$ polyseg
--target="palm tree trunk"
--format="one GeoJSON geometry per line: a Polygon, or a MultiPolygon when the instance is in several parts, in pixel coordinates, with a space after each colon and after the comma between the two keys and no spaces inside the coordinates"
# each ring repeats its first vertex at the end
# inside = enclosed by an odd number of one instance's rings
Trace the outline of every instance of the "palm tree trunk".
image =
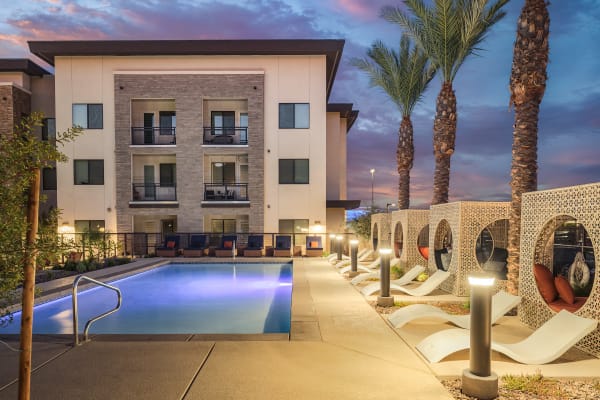
{"type": "Polygon", "coordinates": [[[399,177],[398,194],[398,209],[408,209],[410,204],[410,171],[413,166],[414,156],[413,127],[409,116],[404,116],[399,129],[399,137],[397,151],[397,165],[399,177]]]}
{"type": "Polygon", "coordinates": [[[437,99],[436,108],[436,114],[434,122],[433,147],[434,147],[435,168],[432,205],[444,203],[448,203],[448,198],[450,174],[450,159],[454,151],[456,132],[456,99],[451,82],[444,82],[437,99]]]}
{"type": "Polygon", "coordinates": [[[544,95],[547,77],[546,70],[548,59],[549,17],[545,0],[526,0],[517,24],[517,37],[515,43],[512,70],[510,82],[511,94],[511,103],[515,108],[515,121],[513,133],[512,161],[511,172],[511,186],[512,196],[509,222],[508,265],[508,292],[518,294],[520,254],[521,201],[523,193],[537,190],[537,138],[539,106],[544,95]]]}

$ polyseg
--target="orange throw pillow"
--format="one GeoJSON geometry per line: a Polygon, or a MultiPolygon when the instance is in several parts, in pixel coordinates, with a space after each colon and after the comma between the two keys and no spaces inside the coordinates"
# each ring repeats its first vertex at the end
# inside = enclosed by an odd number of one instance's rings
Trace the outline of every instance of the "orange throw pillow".
{"type": "Polygon", "coordinates": [[[175,247],[175,241],[168,241],[166,245],[166,247],[170,249],[174,249],[175,247]]]}
{"type": "Polygon", "coordinates": [[[318,248],[318,241],[311,241],[310,244],[310,248],[318,248]]]}
{"type": "Polygon", "coordinates": [[[535,264],[533,268],[534,276],[540,293],[546,302],[546,303],[550,303],[554,301],[557,297],[558,293],[555,286],[552,272],[542,264],[535,264]]]}
{"type": "Polygon", "coordinates": [[[232,249],[233,243],[232,241],[224,241],[224,243],[223,247],[226,249],[232,249]]]}
{"type": "Polygon", "coordinates": [[[558,293],[559,297],[567,303],[570,304],[574,304],[575,298],[573,290],[568,281],[562,276],[558,276],[554,278],[554,283],[558,293]]]}

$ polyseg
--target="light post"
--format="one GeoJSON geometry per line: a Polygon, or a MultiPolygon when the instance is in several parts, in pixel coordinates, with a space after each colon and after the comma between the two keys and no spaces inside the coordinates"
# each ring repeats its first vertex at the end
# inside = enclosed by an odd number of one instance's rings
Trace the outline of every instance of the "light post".
{"type": "Polygon", "coordinates": [[[470,367],[462,372],[462,392],[470,396],[480,399],[495,399],[498,395],[498,376],[491,371],[491,289],[494,283],[494,277],[482,273],[470,275],[468,279],[471,287],[470,306],[470,367]]]}
{"type": "Polygon", "coordinates": [[[330,238],[329,249],[330,254],[333,254],[335,250],[334,243],[335,245],[335,239],[336,235],[334,234],[330,234],[329,237],[330,238]]]}
{"type": "Polygon", "coordinates": [[[397,205],[394,203],[387,203],[386,206],[386,213],[389,213],[389,207],[391,206],[393,207],[397,205]]]}
{"type": "Polygon", "coordinates": [[[373,168],[370,169],[371,177],[371,211],[375,210],[374,209],[374,177],[375,169],[373,168]]]}
{"type": "Polygon", "coordinates": [[[394,305],[394,297],[390,295],[390,258],[392,251],[390,248],[383,248],[379,250],[381,260],[380,263],[380,281],[381,285],[380,290],[380,295],[377,299],[377,305],[384,307],[390,307],[394,305]]]}
{"type": "Polygon", "coordinates": [[[342,260],[342,253],[343,245],[342,240],[343,242],[343,236],[339,235],[334,239],[336,239],[337,249],[337,260],[340,261],[342,260]]]}
{"type": "Polygon", "coordinates": [[[357,261],[358,247],[359,241],[355,239],[349,241],[350,247],[351,266],[351,270],[349,273],[349,278],[352,278],[358,275],[357,266],[357,261]]]}

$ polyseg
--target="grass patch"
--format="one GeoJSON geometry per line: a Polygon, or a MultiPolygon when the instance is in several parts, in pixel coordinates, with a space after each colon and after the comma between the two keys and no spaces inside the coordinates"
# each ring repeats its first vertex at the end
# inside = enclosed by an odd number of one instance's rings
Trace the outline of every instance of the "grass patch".
{"type": "Polygon", "coordinates": [[[539,369],[535,374],[529,375],[513,375],[509,374],[502,377],[502,382],[504,389],[511,391],[516,391],[529,394],[548,397],[555,396],[560,398],[563,394],[558,381],[550,379],[544,378],[539,369]]]}

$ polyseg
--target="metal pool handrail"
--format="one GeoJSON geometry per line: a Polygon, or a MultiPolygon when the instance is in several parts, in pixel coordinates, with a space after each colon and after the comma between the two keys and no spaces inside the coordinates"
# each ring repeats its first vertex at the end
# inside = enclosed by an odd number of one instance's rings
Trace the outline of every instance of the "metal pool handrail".
{"type": "Polygon", "coordinates": [[[121,306],[122,300],[122,296],[121,292],[118,288],[102,282],[83,275],[77,277],[73,283],[72,293],[73,315],[73,323],[74,341],[75,345],[79,345],[78,324],[78,312],[77,289],[80,281],[85,280],[112,290],[117,293],[117,304],[115,308],[99,315],[88,320],[84,328],[84,341],[88,341],[88,332],[91,324],[102,318],[103,318],[117,311],[121,306]]]}

